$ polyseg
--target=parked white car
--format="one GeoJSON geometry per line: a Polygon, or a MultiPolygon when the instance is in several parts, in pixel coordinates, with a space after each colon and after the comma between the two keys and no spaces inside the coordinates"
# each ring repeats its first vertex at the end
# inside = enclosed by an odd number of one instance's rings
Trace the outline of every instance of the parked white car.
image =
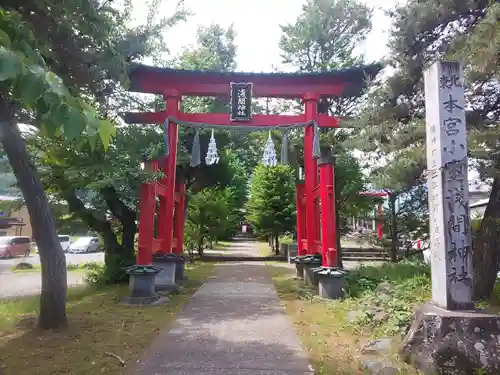
{"type": "Polygon", "coordinates": [[[71,253],[83,253],[96,252],[100,251],[100,247],[99,242],[97,237],[81,237],[76,240],[70,244],[68,252],[71,253]]]}
{"type": "Polygon", "coordinates": [[[61,244],[63,251],[66,252],[68,251],[71,243],[71,237],[68,235],[58,235],[59,240],[61,244]]]}
{"type": "MultiPolygon", "coordinates": [[[[70,245],[71,241],[71,237],[68,235],[58,235],[59,240],[61,244],[62,248],[64,252],[68,252],[70,245]]],[[[38,252],[38,249],[35,241],[33,241],[31,245],[31,249],[37,252],[38,252]]]]}

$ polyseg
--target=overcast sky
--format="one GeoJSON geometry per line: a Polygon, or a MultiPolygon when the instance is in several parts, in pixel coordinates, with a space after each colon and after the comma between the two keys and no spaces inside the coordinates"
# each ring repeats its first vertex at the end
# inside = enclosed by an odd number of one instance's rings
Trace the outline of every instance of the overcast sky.
{"type": "MultiPolygon", "coordinates": [[[[199,25],[208,26],[215,23],[227,28],[233,23],[236,33],[236,42],[238,49],[237,63],[239,71],[270,72],[275,67],[279,67],[282,71],[279,46],[279,41],[281,34],[280,25],[294,21],[300,13],[302,6],[307,0],[185,0],[185,6],[194,14],[188,17],[187,22],[179,24],[168,32],[166,40],[171,53],[175,55],[181,52],[183,48],[196,43],[196,30],[199,25]]],[[[385,15],[383,9],[388,9],[394,6],[399,0],[361,0],[374,9],[373,24],[372,30],[366,42],[359,48],[359,52],[365,55],[367,62],[378,61],[387,54],[387,37],[390,26],[390,20],[385,15]]],[[[168,0],[159,8],[158,15],[171,15],[178,1],[168,0]]],[[[147,7],[141,6],[144,0],[133,0],[137,10],[136,15],[138,21],[145,19],[147,7]]]]}

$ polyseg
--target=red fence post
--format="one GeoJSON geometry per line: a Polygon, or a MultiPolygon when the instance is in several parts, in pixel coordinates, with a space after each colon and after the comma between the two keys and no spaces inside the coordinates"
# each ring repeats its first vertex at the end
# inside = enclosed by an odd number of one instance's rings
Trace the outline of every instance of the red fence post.
{"type": "MultiPolygon", "coordinates": [[[[148,265],[152,263],[152,254],[154,235],[155,214],[156,208],[156,190],[155,192],[156,183],[142,183],[140,189],[140,206],[138,230],[138,249],[136,259],[137,265],[148,265]]],[[[155,163],[150,161],[145,163],[145,169],[150,170],[156,168],[155,163]]]]}
{"type": "Polygon", "coordinates": [[[176,194],[178,194],[178,200],[175,211],[174,220],[174,238],[176,238],[177,243],[175,248],[174,253],[179,255],[183,253],[183,245],[185,214],[185,192],[186,188],[185,184],[176,184],[176,194]]]}
{"type": "MultiPolygon", "coordinates": [[[[166,189],[165,210],[166,216],[165,221],[163,242],[161,252],[168,253],[172,252],[173,226],[173,222],[175,198],[176,159],[178,138],[178,125],[172,121],[170,121],[168,131],[169,149],[169,153],[164,165],[164,172],[166,175],[166,189]]],[[[172,92],[164,93],[164,99],[166,102],[166,112],[167,116],[177,117],[179,111],[180,99],[178,93],[172,92]]]]}
{"type": "MultiPolygon", "coordinates": [[[[166,230],[167,209],[166,208],[167,200],[165,195],[160,195],[159,198],[158,224],[157,226],[158,230],[157,234],[157,238],[162,240],[166,237],[166,233],[165,228],[166,230]]],[[[166,185],[166,178],[163,178],[160,182],[160,184],[165,185],[166,185]]]]}
{"type": "Polygon", "coordinates": [[[334,171],[334,158],[331,154],[320,158],[317,163],[319,168],[320,176],[320,188],[321,210],[322,252],[322,266],[327,267],[335,267],[337,264],[337,237],[336,228],[335,205],[334,171]]]}
{"type": "MultiPolygon", "coordinates": [[[[319,213],[315,201],[315,189],[318,183],[317,168],[317,164],[313,155],[314,129],[314,125],[309,125],[305,128],[304,145],[304,162],[305,174],[306,222],[307,254],[312,254],[316,253],[316,241],[319,240],[319,213]]],[[[305,117],[307,121],[316,120],[318,115],[317,110],[319,95],[308,93],[303,98],[305,105],[305,117]]]]}

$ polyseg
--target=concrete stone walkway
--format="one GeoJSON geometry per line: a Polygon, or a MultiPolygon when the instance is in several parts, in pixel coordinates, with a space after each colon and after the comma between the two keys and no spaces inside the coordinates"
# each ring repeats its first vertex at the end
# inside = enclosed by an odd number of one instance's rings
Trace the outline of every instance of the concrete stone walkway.
{"type": "MultiPolygon", "coordinates": [[[[242,262],[217,265],[216,275],[205,283],[192,297],[168,332],[161,333],[138,364],[135,375],[289,375],[310,375],[314,373],[291,323],[280,302],[263,263],[242,262]]],[[[251,242],[236,242],[232,248],[240,254],[258,255],[256,244],[251,242]]]]}

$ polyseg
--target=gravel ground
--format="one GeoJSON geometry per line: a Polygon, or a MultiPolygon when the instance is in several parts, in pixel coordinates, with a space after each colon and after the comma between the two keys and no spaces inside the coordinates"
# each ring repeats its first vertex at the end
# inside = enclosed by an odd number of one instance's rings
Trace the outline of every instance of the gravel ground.
{"type": "MultiPolygon", "coordinates": [[[[9,259],[0,259],[0,299],[9,298],[39,294],[41,289],[41,276],[39,272],[15,273],[11,271],[11,267],[16,264],[22,262],[27,262],[36,265],[40,264],[39,255],[35,254],[28,257],[20,257],[9,259]]],[[[104,262],[104,253],[90,253],[88,254],[66,254],[66,258],[67,264],[81,264],[89,262],[104,262]]],[[[84,274],[80,271],[68,272],[68,286],[72,286],[84,283],[84,274]]]]}
{"type": "MultiPolygon", "coordinates": [[[[28,272],[24,273],[0,273],[0,299],[34,295],[39,294],[41,289],[41,276],[39,272],[28,272]]],[[[68,272],[68,286],[72,286],[84,283],[84,274],[80,271],[75,272],[68,272]]]]}

